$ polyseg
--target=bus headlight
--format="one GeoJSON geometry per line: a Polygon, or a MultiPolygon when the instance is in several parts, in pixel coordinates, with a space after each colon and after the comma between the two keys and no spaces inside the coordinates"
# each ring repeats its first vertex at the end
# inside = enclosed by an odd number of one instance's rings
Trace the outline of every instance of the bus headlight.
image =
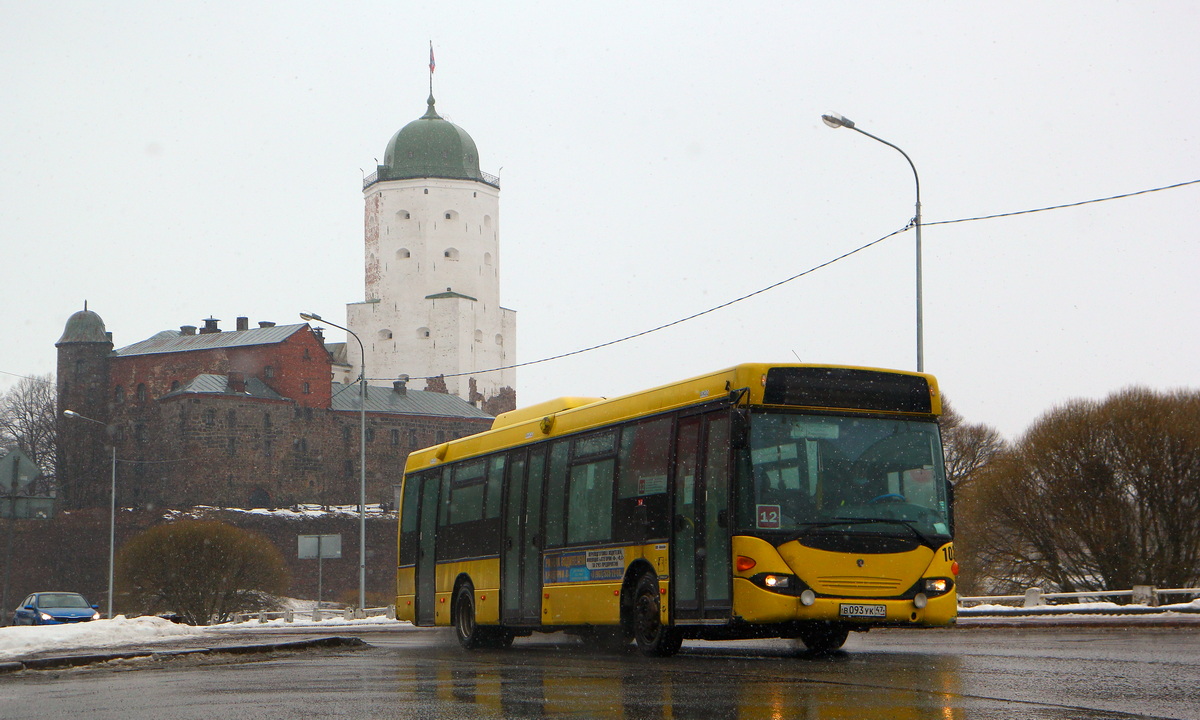
{"type": "Polygon", "coordinates": [[[751,582],[760,587],[777,593],[796,596],[808,589],[806,584],[795,575],[779,573],[760,573],[749,578],[751,582]]]}
{"type": "Polygon", "coordinates": [[[950,591],[953,586],[953,582],[947,578],[925,578],[921,584],[921,589],[924,594],[930,597],[934,597],[942,595],[950,591]]]}

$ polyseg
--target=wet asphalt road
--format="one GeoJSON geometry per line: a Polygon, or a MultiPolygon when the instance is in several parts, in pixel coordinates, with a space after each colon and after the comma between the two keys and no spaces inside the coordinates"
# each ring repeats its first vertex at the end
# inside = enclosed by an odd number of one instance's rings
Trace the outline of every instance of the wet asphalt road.
{"type": "MultiPolygon", "coordinates": [[[[325,649],[247,656],[216,654],[114,662],[85,668],[22,672],[0,677],[0,718],[71,718],[106,719],[213,718],[236,720],[267,718],[771,718],[1183,718],[1200,720],[1200,626],[1181,627],[989,629],[983,628],[853,634],[844,651],[819,658],[798,651],[790,642],[688,643],[679,657],[654,661],[634,655],[594,654],[562,635],[518,639],[511,650],[468,654],[458,649],[449,631],[354,631],[370,645],[360,649],[325,649]]],[[[307,630],[275,638],[284,641],[317,634],[307,630]]]]}

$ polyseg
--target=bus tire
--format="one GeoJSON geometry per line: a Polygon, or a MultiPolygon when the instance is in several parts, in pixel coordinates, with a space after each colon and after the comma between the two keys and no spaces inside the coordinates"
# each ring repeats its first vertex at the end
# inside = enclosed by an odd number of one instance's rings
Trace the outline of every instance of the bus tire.
{"type": "Polygon", "coordinates": [[[810,653],[827,653],[840,649],[847,639],[849,630],[846,626],[834,624],[823,624],[811,626],[800,632],[799,637],[810,653]]]}
{"type": "Polygon", "coordinates": [[[463,648],[469,650],[484,648],[507,648],[513,643],[514,632],[501,627],[482,627],[478,624],[475,609],[474,589],[470,582],[463,582],[454,595],[454,623],[457,639],[463,648]]]}
{"type": "Polygon", "coordinates": [[[649,573],[641,575],[635,587],[632,606],[632,622],[634,639],[640,654],[650,657],[666,657],[678,653],[682,643],[682,635],[675,627],[661,623],[661,595],[656,577],[649,573]]]}

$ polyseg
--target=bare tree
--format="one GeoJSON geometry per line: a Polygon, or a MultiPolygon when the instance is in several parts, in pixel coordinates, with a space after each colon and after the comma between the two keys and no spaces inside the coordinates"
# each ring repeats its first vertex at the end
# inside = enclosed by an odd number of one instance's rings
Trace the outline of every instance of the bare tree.
{"type": "Polygon", "coordinates": [[[1045,583],[1063,591],[1126,589],[1137,583],[1180,588],[1200,579],[1200,444],[1200,391],[1158,392],[1132,387],[1102,401],[1075,401],[1049,411],[1009,450],[993,461],[978,479],[978,510],[988,531],[981,539],[980,554],[986,561],[986,571],[998,588],[1045,583]]]}
{"type": "Polygon", "coordinates": [[[995,429],[986,425],[965,423],[962,417],[951,405],[948,398],[943,397],[942,413],[938,421],[942,436],[947,478],[957,490],[962,490],[976,478],[980,470],[987,466],[995,456],[1007,447],[1001,434],[995,429]]]}
{"type": "Polygon", "coordinates": [[[41,468],[46,479],[51,482],[54,478],[57,449],[56,416],[56,386],[52,375],[25,377],[0,398],[0,445],[21,450],[41,468]]]}
{"type": "Polygon", "coordinates": [[[954,490],[955,534],[955,553],[961,568],[957,581],[960,593],[968,595],[986,592],[982,583],[986,559],[980,556],[980,547],[984,536],[989,532],[985,520],[978,511],[980,495],[975,492],[975,481],[988,466],[1007,446],[999,431],[987,425],[967,423],[951,405],[948,399],[943,398],[939,424],[942,436],[946,474],[954,490]]]}

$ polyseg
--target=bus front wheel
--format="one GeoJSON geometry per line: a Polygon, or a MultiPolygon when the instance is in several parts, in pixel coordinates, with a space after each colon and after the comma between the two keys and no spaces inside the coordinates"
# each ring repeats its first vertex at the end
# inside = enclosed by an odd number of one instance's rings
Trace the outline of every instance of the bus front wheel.
{"type": "Polygon", "coordinates": [[[815,653],[827,653],[837,650],[842,647],[848,636],[849,628],[834,624],[813,625],[800,633],[799,637],[809,651],[815,653]]]}
{"type": "Polygon", "coordinates": [[[682,635],[677,629],[661,622],[661,597],[657,580],[653,575],[647,573],[640,578],[636,586],[632,605],[634,638],[638,649],[641,654],[652,657],[664,657],[676,654],[682,645],[682,635]]]}

